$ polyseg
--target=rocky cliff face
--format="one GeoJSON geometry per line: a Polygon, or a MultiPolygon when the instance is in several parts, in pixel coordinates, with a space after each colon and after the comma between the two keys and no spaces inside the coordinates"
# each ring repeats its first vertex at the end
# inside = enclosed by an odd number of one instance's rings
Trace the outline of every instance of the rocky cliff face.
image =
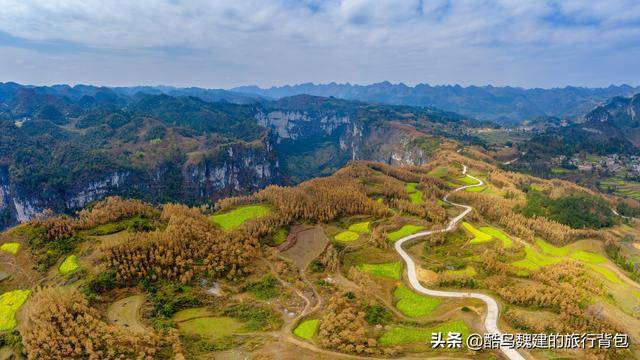
{"type": "Polygon", "coordinates": [[[284,180],[280,171],[278,158],[271,144],[267,141],[260,143],[245,145],[235,145],[227,147],[215,153],[187,163],[183,169],[184,179],[183,184],[185,189],[183,197],[191,202],[196,202],[200,199],[218,199],[229,195],[249,193],[265,187],[270,184],[281,184],[284,180]]]}
{"type": "Polygon", "coordinates": [[[95,179],[85,183],[81,183],[61,194],[54,194],[31,192],[18,188],[11,183],[9,171],[6,167],[0,167],[0,228],[31,220],[48,209],[58,213],[75,211],[109,195],[131,196],[157,202],[177,201],[195,204],[208,200],[214,201],[221,197],[252,192],[268,185],[282,183],[284,180],[280,171],[278,159],[271,144],[267,142],[252,144],[233,144],[196,159],[189,159],[180,164],[170,163],[161,164],[158,168],[145,171],[119,170],[105,175],[96,175],[95,179]]]}
{"type": "Polygon", "coordinates": [[[415,139],[426,136],[410,127],[387,121],[381,122],[368,122],[359,119],[353,114],[330,111],[315,111],[311,112],[274,110],[269,112],[260,112],[255,116],[259,124],[271,129],[276,149],[283,164],[283,171],[294,181],[301,181],[311,177],[327,175],[341,167],[350,160],[374,160],[399,165],[420,165],[428,161],[428,152],[415,144],[415,139]]]}

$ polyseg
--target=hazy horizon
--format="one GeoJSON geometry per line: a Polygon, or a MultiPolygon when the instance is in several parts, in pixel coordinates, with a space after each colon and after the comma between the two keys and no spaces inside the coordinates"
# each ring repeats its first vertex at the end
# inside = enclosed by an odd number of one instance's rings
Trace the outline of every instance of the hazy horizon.
{"type": "Polygon", "coordinates": [[[516,88],[526,90],[541,89],[546,90],[570,88],[601,89],[612,87],[617,87],[628,86],[634,88],[640,87],[640,84],[631,84],[627,83],[613,84],[602,86],[584,86],[568,85],[548,87],[528,87],[508,85],[482,84],[476,84],[464,85],[452,83],[446,84],[447,83],[439,84],[419,82],[412,85],[400,82],[395,83],[387,80],[369,83],[355,83],[331,81],[322,83],[315,82],[306,82],[287,84],[268,86],[261,86],[254,84],[247,84],[224,88],[222,87],[213,87],[193,86],[189,85],[183,86],[178,86],[166,84],[134,84],[112,85],[85,83],[52,83],[46,84],[26,83],[10,80],[4,80],[0,79],[0,83],[15,83],[23,86],[38,87],[67,86],[73,87],[78,86],[87,86],[113,88],[122,88],[145,87],[160,88],[164,87],[169,88],[183,89],[190,88],[197,88],[209,90],[217,90],[240,91],[236,88],[251,87],[255,86],[263,90],[274,88],[293,87],[305,85],[321,86],[334,85],[345,85],[365,87],[385,83],[389,83],[394,86],[403,85],[412,88],[420,85],[424,85],[432,87],[454,87],[459,86],[463,88],[476,87],[516,88]]]}

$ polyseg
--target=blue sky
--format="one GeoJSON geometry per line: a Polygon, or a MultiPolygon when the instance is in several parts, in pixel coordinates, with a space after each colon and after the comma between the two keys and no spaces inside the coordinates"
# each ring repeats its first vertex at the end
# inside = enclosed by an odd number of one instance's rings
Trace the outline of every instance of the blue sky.
{"type": "Polygon", "coordinates": [[[385,80],[413,85],[417,83],[475,85],[507,85],[528,87],[583,86],[606,86],[610,84],[640,85],[640,0],[607,1],[479,0],[434,1],[404,0],[325,0],[215,0],[111,0],[1,0],[0,5],[0,80],[34,84],[83,83],[106,85],[165,85],[225,88],[253,84],[268,86],[309,82],[324,83],[333,81],[366,84],[385,80]]]}

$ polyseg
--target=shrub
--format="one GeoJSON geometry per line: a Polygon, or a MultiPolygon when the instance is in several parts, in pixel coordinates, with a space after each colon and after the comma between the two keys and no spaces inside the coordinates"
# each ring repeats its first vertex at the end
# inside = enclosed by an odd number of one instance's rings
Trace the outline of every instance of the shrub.
{"type": "Polygon", "coordinates": [[[250,284],[244,289],[250,292],[259,299],[264,300],[269,299],[276,296],[277,292],[278,280],[271,275],[267,275],[259,281],[250,284]]]}

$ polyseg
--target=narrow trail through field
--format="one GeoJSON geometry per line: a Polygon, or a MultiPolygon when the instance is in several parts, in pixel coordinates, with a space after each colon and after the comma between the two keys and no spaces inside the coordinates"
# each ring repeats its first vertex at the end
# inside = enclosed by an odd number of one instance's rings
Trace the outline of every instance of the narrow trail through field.
{"type": "MultiPolygon", "coordinates": [[[[437,233],[448,232],[454,230],[460,221],[474,209],[471,206],[455,203],[448,200],[449,195],[456,192],[467,188],[483,186],[483,181],[471,175],[467,174],[467,166],[462,164],[463,168],[462,174],[467,176],[477,181],[477,184],[458,187],[443,197],[444,201],[452,205],[463,208],[465,210],[450,221],[446,228],[419,232],[402,238],[396,241],[395,245],[395,249],[403,259],[407,267],[407,273],[410,284],[417,291],[423,294],[430,296],[450,298],[474,298],[483,301],[487,307],[487,314],[484,321],[485,330],[489,333],[501,334],[497,324],[499,313],[499,308],[497,302],[491,297],[485,294],[480,293],[466,292],[433,290],[423,287],[418,280],[417,276],[416,265],[412,258],[403,248],[403,244],[414,239],[437,233]]],[[[506,357],[512,360],[523,360],[525,359],[517,350],[504,347],[499,348],[506,357]]]]}

